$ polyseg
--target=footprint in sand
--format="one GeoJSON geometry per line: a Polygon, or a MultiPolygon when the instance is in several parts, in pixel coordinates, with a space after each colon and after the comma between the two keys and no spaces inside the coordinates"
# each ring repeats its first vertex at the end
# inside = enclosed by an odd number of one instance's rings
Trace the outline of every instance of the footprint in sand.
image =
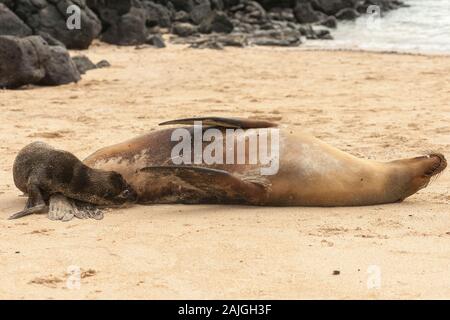
{"type": "Polygon", "coordinates": [[[35,230],[29,233],[30,234],[38,234],[49,235],[50,232],[54,231],[54,229],[44,229],[46,228],[43,229],[35,230]]]}
{"type": "Polygon", "coordinates": [[[43,285],[47,287],[54,288],[56,288],[58,283],[62,283],[64,281],[63,280],[59,278],[52,275],[48,275],[50,276],[42,277],[37,277],[28,282],[28,284],[34,284],[43,285]]]}

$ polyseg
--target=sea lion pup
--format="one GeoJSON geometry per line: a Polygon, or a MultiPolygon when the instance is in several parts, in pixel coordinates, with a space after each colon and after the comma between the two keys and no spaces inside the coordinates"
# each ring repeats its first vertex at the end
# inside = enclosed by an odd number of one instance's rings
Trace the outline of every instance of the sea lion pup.
{"type": "Polygon", "coordinates": [[[87,204],[106,206],[121,205],[127,202],[135,202],[136,194],[132,187],[124,180],[120,174],[115,172],[89,168],[71,153],[55,149],[44,142],[35,142],[26,146],[18,153],[13,166],[14,183],[18,189],[28,195],[28,200],[25,209],[11,216],[10,219],[16,219],[34,213],[45,213],[51,207],[50,214],[57,215],[61,213],[58,219],[69,220],[75,215],[83,215],[87,214],[94,218],[101,219],[101,211],[91,208],[87,204]],[[88,204],[78,203],[75,207],[69,199],[81,201],[88,204]],[[62,211],[58,212],[60,206],[62,206],[62,211]],[[78,206],[84,210],[77,210],[78,206]]]}
{"type": "Polygon", "coordinates": [[[446,169],[446,161],[443,155],[434,153],[414,158],[384,162],[361,159],[339,150],[308,134],[292,129],[282,129],[272,122],[235,118],[204,117],[174,120],[161,125],[190,125],[183,128],[174,128],[156,131],[100,150],[89,156],[83,163],[93,168],[116,171],[121,174],[138,194],[138,203],[144,204],[165,203],[210,203],[279,206],[355,206],[381,204],[401,201],[428,185],[430,178],[446,169]],[[261,144],[252,149],[249,142],[264,136],[267,129],[273,130],[268,141],[276,155],[271,160],[278,162],[278,171],[263,175],[261,162],[248,161],[254,153],[261,150],[261,144]],[[224,162],[202,161],[201,156],[211,150],[211,142],[215,145],[215,156],[223,151],[223,156],[219,157],[224,162]],[[180,150],[180,137],[187,139],[189,148],[184,148],[179,154],[173,150],[180,150]],[[235,160],[239,157],[237,150],[244,145],[245,163],[235,160]],[[191,125],[201,123],[203,128],[191,125]],[[198,132],[204,140],[198,141],[198,132]],[[229,157],[229,150],[234,150],[229,157]],[[180,163],[180,158],[186,160],[180,163]]]}

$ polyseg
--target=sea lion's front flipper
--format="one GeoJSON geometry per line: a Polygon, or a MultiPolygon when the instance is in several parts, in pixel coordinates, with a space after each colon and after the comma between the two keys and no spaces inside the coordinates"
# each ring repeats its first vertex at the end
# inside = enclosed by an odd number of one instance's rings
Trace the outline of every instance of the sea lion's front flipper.
{"type": "Polygon", "coordinates": [[[94,206],[86,203],[67,198],[61,194],[55,194],[50,197],[50,201],[48,216],[49,220],[60,220],[64,222],[70,221],[75,217],[79,219],[85,219],[90,218],[94,219],[99,220],[103,218],[103,212],[94,206]]]}
{"type": "Polygon", "coordinates": [[[72,200],[68,198],[61,194],[55,194],[50,197],[49,203],[49,207],[48,218],[51,220],[55,220],[68,221],[72,220],[75,215],[77,209],[74,205],[72,200]]]}
{"type": "Polygon", "coordinates": [[[104,214],[102,210],[96,207],[96,206],[89,203],[78,201],[76,200],[75,202],[77,209],[78,216],[76,213],[75,217],[82,219],[89,218],[97,220],[100,220],[104,218],[104,214]]]}
{"type": "Polygon", "coordinates": [[[37,213],[43,213],[47,212],[48,207],[45,202],[43,198],[42,194],[38,186],[33,183],[29,183],[27,188],[28,190],[28,199],[25,208],[21,211],[12,215],[8,218],[9,220],[16,219],[29,215],[37,213]]]}
{"type": "Polygon", "coordinates": [[[277,124],[269,121],[253,119],[237,118],[213,117],[197,117],[193,118],[187,118],[168,121],[160,123],[159,125],[172,125],[176,124],[189,125],[194,125],[194,122],[201,122],[203,126],[212,126],[230,128],[240,128],[245,129],[256,128],[260,128],[277,127],[277,124]]]}
{"type": "Polygon", "coordinates": [[[263,176],[259,179],[247,179],[247,177],[241,178],[226,171],[208,168],[191,166],[152,166],[141,169],[140,171],[167,176],[171,175],[180,179],[191,186],[200,190],[205,194],[205,199],[218,200],[231,203],[236,203],[259,204],[263,202],[266,196],[267,191],[270,187],[270,183],[263,176]]]}

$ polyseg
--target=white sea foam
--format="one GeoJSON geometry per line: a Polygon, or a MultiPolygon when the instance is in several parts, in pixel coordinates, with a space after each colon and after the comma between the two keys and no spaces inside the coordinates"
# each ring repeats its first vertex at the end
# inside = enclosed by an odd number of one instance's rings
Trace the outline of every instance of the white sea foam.
{"type": "Polygon", "coordinates": [[[349,22],[340,22],[338,28],[332,31],[335,41],[307,41],[303,46],[311,48],[350,49],[376,51],[391,51],[432,54],[450,54],[450,0],[404,0],[410,7],[402,8],[385,13],[383,17],[375,27],[368,26],[369,15],[362,16],[355,21],[349,22]]]}

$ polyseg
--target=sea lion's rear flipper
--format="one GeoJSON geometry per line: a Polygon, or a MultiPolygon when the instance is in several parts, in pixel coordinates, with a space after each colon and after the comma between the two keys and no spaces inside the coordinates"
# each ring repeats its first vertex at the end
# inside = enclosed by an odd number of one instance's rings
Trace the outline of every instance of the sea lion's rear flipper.
{"type": "Polygon", "coordinates": [[[226,171],[201,167],[187,166],[153,166],[144,168],[139,171],[160,175],[169,176],[171,175],[182,180],[184,182],[199,190],[205,194],[205,199],[217,200],[232,203],[262,204],[266,196],[267,191],[270,187],[270,182],[263,177],[254,178],[248,177],[241,178],[226,171]]]}
{"type": "Polygon", "coordinates": [[[51,220],[60,220],[64,222],[72,220],[75,217],[79,219],[83,219],[90,218],[94,219],[99,220],[103,218],[103,212],[94,206],[83,202],[78,201],[68,198],[61,194],[55,194],[50,197],[49,206],[48,218],[51,220]]]}
{"type": "Polygon", "coordinates": [[[16,219],[29,215],[39,213],[47,213],[48,207],[44,200],[41,192],[39,188],[36,184],[29,183],[27,188],[28,190],[28,199],[25,208],[21,211],[12,215],[8,218],[9,220],[16,219]]]}
{"type": "Polygon", "coordinates": [[[244,129],[257,128],[264,128],[275,127],[279,126],[275,123],[263,120],[252,119],[238,118],[212,117],[196,117],[194,118],[187,118],[168,121],[160,123],[159,125],[173,125],[177,124],[188,125],[194,125],[194,122],[201,122],[203,126],[212,126],[228,128],[240,128],[244,129]]]}

